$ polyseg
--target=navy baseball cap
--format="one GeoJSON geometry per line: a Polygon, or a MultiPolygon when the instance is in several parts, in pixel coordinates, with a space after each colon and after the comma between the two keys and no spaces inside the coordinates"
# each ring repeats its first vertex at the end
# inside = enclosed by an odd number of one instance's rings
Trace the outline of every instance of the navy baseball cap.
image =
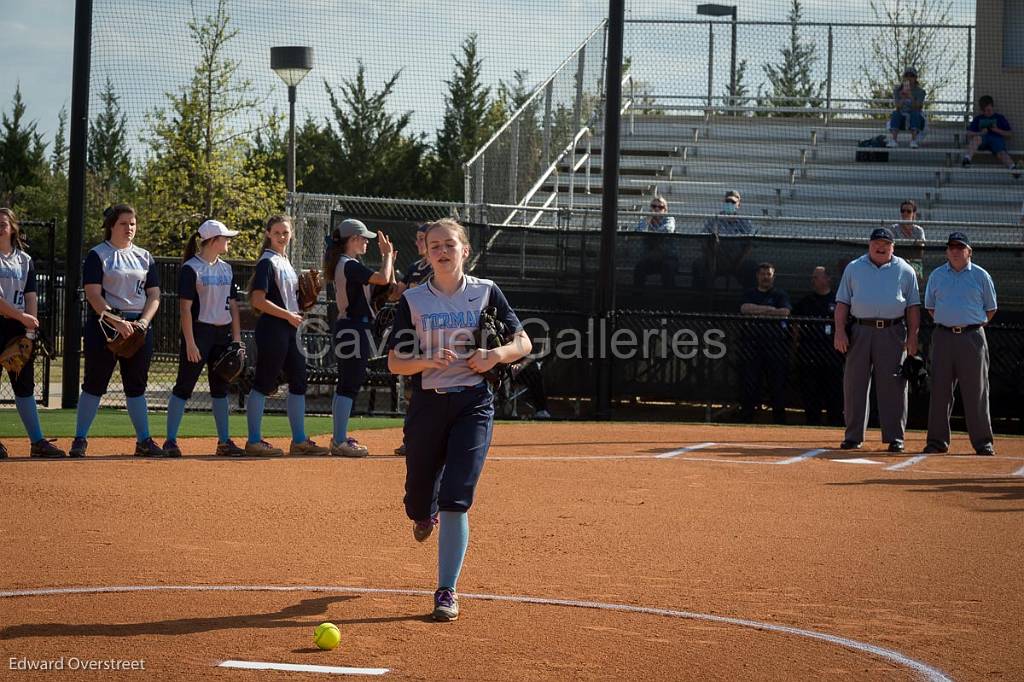
{"type": "Polygon", "coordinates": [[[955,231],[950,234],[947,241],[947,246],[953,243],[960,243],[967,247],[971,247],[968,237],[965,232],[959,231],[955,231]]]}
{"type": "Polygon", "coordinates": [[[895,239],[893,232],[889,229],[884,227],[874,229],[871,233],[870,238],[871,241],[878,240],[886,240],[893,243],[895,239]]]}

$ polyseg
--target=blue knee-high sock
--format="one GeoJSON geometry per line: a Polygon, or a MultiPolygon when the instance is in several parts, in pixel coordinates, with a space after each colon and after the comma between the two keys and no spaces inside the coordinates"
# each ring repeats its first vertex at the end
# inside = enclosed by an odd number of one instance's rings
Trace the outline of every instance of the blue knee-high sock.
{"type": "Polygon", "coordinates": [[[101,397],[83,391],[80,395],[77,411],[76,424],[76,438],[85,438],[96,416],[101,397]]]}
{"type": "Polygon", "coordinates": [[[229,440],[229,403],[227,397],[212,398],[212,409],[218,436],[218,442],[224,443],[229,440]]]}
{"type": "Polygon", "coordinates": [[[287,399],[287,414],[291,429],[293,443],[306,443],[307,437],[304,426],[305,408],[305,395],[294,394],[289,392],[287,399]]]}
{"type": "Polygon", "coordinates": [[[168,441],[172,441],[176,440],[180,425],[183,418],[186,404],[185,400],[173,394],[172,394],[168,402],[167,415],[167,433],[166,437],[168,441]]]}
{"type": "Polygon", "coordinates": [[[338,395],[336,392],[333,399],[332,411],[333,417],[333,439],[335,443],[340,444],[345,442],[347,438],[347,429],[353,403],[353,401],[350,397],[338,395]]]}
{"type": "Polygon", "coordinates": [[[441,511],[438,547],[438,587],[448,587],[455,590],[468,547],[469,535],[468,513],[441,511]]]}
{"type": "Polygon", "coordinates": [[[248,397],[246,406],[248,427],[248,443],[256,443],[262,440],[261,433],[261,424],[265,406],[266,396],[255,389],[252,389],[248,397]]]}
{"type": "Polygon", "coordinates": [[[138,442],[141,442],[151,437],[148,419],[148,408],[145,396],[126,397],[126,407],[136,432],[138,442]]]}
{"type": "Polygon", "coordinates": [[[16,396],[15,402],[18,413],[25,427],[27,435],[32,443],[42,440],[43,436],[40,423],[36,404],[34,396],[16,396]]]}

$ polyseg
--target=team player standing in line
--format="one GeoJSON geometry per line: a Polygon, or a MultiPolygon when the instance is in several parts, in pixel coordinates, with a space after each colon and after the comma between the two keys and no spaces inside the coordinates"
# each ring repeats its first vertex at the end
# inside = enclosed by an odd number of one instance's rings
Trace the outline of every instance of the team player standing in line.
{"type": "Polygon", "coordinates": [[[292,433],[289,455],[325,455],[330,451],[307,438],[304,424],[307,381],[305,359],[298,346],[296,332],[303,320],[297,301],[298,276],[284,253],[292,236],[292,219],[283,215],[273,215],[266,222],[263,250],[250,285],[250,306],[261,314],[255,326],[254,338],[257,351],[254,384],[247,401],[248,436],[245,453],[256,456],[282,456],[284,452],[261,438],[261,424],[267,396],[276,392],[282,368],[288,380],[287,413],[292,433]]]}
{"type": "Polygon", "coordinates": [[[425,285],[405,291],[400,299],[389,343],[389,369],[396,374],[415,377],[405,428],[407,451],[406,455],[405,512],[414,523],[413,535],[421,543],[432,533],[434,526],[440,523],[438,550],[438,587],[434,595],[433,619],[447,622],[459,618],[457,583],[468,547],[469,533],[468,513],[484,463],[492,434],[494,412],[492,391],[481,375],[500,363],[516,361],[530,352],[532,344],[496,283],[464,274],[463,268],[471,247],[463,226],[446,218],[428,225],[425,238],[433,276],[425,285]],[[489,351],[476,350],[459,356],[453,349],[471,344],[482,310],[494,306],[498,316],[515,334],[511,343],[489,351]]]}
{"type": "MultiPolygon", "coordinates": [[[[179,275],[178,290],[181,333],[178,375],[168,404],[167,419],[167,440],[162,447],[173,456],[180,456],[181,452],[176,440],[186,405],[205,366],[212,369],[213,362],[233,343],[242,343],[238,304],[238,290],[234,284],[232,266],[220,258],[228,251],[230,239],[239,234],[218,221],[206,220],[186,245],[179,275]]],[[[216,454],[220,456],[241,456],[245,452],[229,438],[228,384],[208,368],[208,376],[213,414],[218,437],[216,454]]]]}
{"type": "Polygon", "coordinates": [[[168,455],[152,438],[149,430],[147,401],[145,395],[153,347],[153,332],[150,325],[160,305],[159,277],[155,260],[149,252],[133,244],[137,231],[136,211],[128,204],[118,204],[105,210],[103,227],[105,239],[88,253],[83,264],[83,282],[89,313],[84,332],[84,376],[77,414],[76,434],[69,452],[70,457],[86,456],[88,431],[96,415],[101,397],[106,391],[115,366],[119,364],[126,400],[126,407],[138,437],[134,455],[145,457],[163,457],[168,455]],[[101,326],[100,317],[121,336],[130,336],[137,327],[146,332],[144,345],[131,358],[117,357],[106,345],[107,340],[101,326]],[[115,318],[105,317],[103,313],[113,313],[115,318]]]}
{"type": "Polygon", "coordinates": [[[392,244],[385,234],[371,232],[360,220],[348,219],[339,224],[330,234],[330,245],[325,254],[324,272],[333,275],[338,316],[334,331],[336,357],[338,361],[338,380],[332,406],[333,430],[330,452],[334,456],[365,457],[369,451],[346,433],[354,401],[365,379],[372,346],[370,330],[373,317],[369,301],[369,285],[388,285],[392,279],[396,253],[392,244]],[[377,237],[382,258],[380,271],[374,272],[357,260],[367,252],[369,240],[377,237]]]}
{"type": "MultiPolygon", "coordinates": [[[[23,335],[34,340],[38,328],[37,309],[36,276],[32,258],[26,252],[16,216],[9,208],[0,208],[0,317],[0,349],[4,349],[10,340],[23,335]]],[[[19,373],[8,372],[15,395],[15,405],[31,443],[31,457],[57,458],[64,457],[65,453],[43,437],[34,394],[34,368],[32,363],[26,363],[19,373]]],[[[0,442],[0,460],[9,457],[5,446],[0,442]]]]}

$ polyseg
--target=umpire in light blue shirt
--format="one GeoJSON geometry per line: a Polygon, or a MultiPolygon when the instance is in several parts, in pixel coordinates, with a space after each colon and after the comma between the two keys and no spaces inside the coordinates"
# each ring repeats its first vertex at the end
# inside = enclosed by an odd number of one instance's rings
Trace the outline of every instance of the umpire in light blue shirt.
{"type": "Polygon", "coordinates": [[[966,234],[958,231],[949,235],[946,250],[947,262],[930,273],[926,288],[925,307],[935,321],[931,350],[932,391],[930,400],[927,443],[923,453],[947,453],[950,442],[950,419],[955,385],[959,384],[969,436],[976,453],[980,455],[994,455],[993,438],[989,408],[989,353],[984,326],[996,314],[997,304],[993,280],[986,271],[971,261],[972,249],[966,234]]]}
{"type": "Polygon", "coordinates": [[[871,234],[867,254],[851,262],[844,271],[836,296],[834,348],[846,356],[844,372],[844,414],[846,429],[841,449],[859,449],[864,441],[869,405],[868,396],[872,382],[875,386],[883,442],[888,443],[888,452],[899,453],[904,451],[904,438],[907,416],[907,382],[898,371],[906,354],[917,355],[920,318],[920,295],[916,273],[908,262],[894,254],[894,233],[887,228],[877,228],[871,234]],[[852,314],[852,330],[846,328],[852,314]]]}

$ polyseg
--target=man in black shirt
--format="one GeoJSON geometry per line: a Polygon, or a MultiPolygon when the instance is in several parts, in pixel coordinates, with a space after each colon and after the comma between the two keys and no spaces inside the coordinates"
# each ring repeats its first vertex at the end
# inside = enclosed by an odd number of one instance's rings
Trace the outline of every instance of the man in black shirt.
{"type": "Polygon", "coordinates": [[[811,282],[813,291],[800,300],[792,311],[795,316],[827,319],[794,324],[798,347],[795,355],[807,425],[818,425],[822,424],[822,409],[827,413],[828,425],[843,425],[842,402],[842,379],[843,357],[834,350],[833,337],[835,298],[831,279],[824,266],[817,266],[812,273],[811,282]]]}
{"type": "MultiPolygon", "coordinates": [[[[773,413],[775,423],[782,424],[786,423],[784,393],[788,361],[788,323],[784,321],[760,319],[747,321],[741,345],[743,353],[742,372],[743,386],[740,419],[745,422],[753,422],[755,407],[761,404],[760,393],[762,376],[767,375],[773,413]]],[[[788,318],[792,306],[786,293],[774,287],[775,270],[773,264],[765,262],[760,264],[757,271],[757,287],[747,290],[740,308],[741,314],[766,318],[788,318]]]]}

